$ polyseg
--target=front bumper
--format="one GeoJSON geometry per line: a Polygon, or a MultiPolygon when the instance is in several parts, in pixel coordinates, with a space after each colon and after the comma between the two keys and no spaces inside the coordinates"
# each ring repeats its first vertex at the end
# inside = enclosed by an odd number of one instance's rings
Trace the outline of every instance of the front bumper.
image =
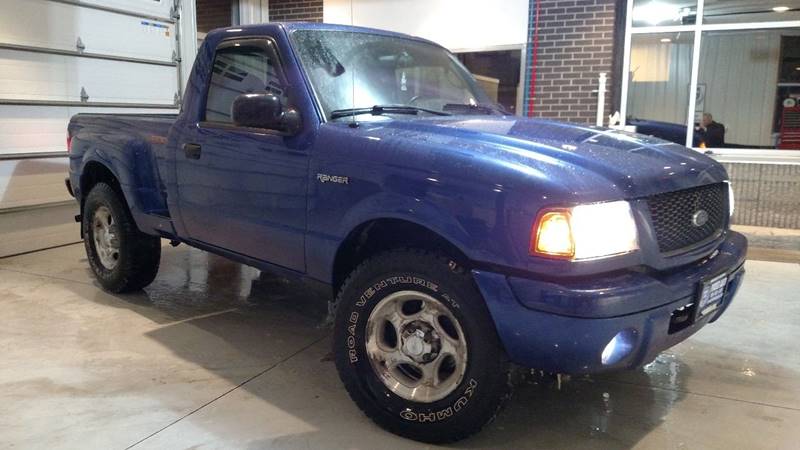
{"type": "Polygon", "coordinates": [[[511,360],[523,366],[559,373],[590,373],[613,369],[638,367],[651,361],[662,351],[684,340],[708,323],[715,321],[730,304],[743,278],[747,241],[743,235],[731,231],[716,251],[709,257],[669,271],[659,272],[633,271],[567,281],[538,280],[508,276],[496,273],[474,270],[473,275],[493,318],[500,338],[511,360]],[[723,298],[717,310],[695,320],[694,307],[699,286],[702,281],[724,273],[729,275],[723,298]],[[624,353],[622,357],[606,358],[605,365],[601,355],[615,335],[624,353]]]}

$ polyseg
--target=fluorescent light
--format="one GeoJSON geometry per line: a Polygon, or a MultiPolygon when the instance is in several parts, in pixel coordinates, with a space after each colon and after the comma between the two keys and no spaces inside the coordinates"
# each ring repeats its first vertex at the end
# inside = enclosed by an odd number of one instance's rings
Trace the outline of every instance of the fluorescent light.
{"type": "Polygon", "coordinates": [[[659,42],[666,43],[670,43],[673,41],[669,38],[663,38],[659,40],[661,41],[659,42]]]}
{"type": "Polygon", "coordinates": [[[777,6],[772,8],[773,11],[778,13],[782,13],[790,10],[790,8],[786,6],[777,6]]]}
{"type": "Polygon", "coordinates": [[[650,25],[657,25],[663,22],[670,22],[679,21],[681,18],[681,9],[677,6],[655,1],[653,1],[646,4],[633,8],[633,20],[637,22],[644,22],[650,25]]]}

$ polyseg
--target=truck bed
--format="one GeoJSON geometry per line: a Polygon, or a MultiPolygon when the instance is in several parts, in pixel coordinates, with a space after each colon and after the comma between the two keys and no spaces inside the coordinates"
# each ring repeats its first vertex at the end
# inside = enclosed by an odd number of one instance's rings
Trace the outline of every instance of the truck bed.
{"type": "MultiPolygon", "coordinates": [[[[69,125],[69,134],[73,139],[71,154],[71,175],[83,172],[81,161],[83,154],[93,148],[100,151],[96,154],[106,157],[125,161],[125,166],[133,169],[127,174],[115,174],[123,185],[138,192],[141,203],[130,206],[138,213],[168,217],[168,209],[164,201],[166,195],[163,163],[167,155],[166,147],[167,137],[171,127],[177,118],[178,114],[106,114],[86,113],[73,116],[69,125]]],[[[79,182],[76,178],[73,183],[79,182]]]]}

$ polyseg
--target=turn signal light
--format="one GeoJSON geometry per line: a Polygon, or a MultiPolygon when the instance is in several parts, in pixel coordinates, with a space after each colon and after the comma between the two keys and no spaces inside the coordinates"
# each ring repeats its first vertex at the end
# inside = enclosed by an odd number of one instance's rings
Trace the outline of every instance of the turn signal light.
{"type": "Polygon", "coordinates": [[[548,210],[541,213],[534,230],[535,235],[532,240],[531,253],[541,254],[566,258],[573,258],[575,251],[575,246],[572,234],[570,222],[570,210],[548,210]]]}

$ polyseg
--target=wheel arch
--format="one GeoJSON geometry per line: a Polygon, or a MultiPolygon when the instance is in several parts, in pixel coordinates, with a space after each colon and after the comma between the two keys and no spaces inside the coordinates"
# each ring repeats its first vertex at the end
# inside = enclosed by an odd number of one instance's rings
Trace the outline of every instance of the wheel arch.
{"type": "Polygon", "coordinates": [[[108,184],[120,197],[129,209],[129,206],[120,182],[118,176],[105,164],[95,160],[90,160],[84,166],[81,172],[80,181],[81,203],[81,211],[89,193],[94,186],[101,182],[108,184]]]}
{"type": "Polygon", "coordinates": [[[371,256],[380,252],[406,247],[433,251],[441,253],[451,258],[458,264],[465,266],[469,265],[470,259],[460,247],[439,233],[428,227],[406,219],[387,217],[371,219],[361,223],[350,231],[338,247],[334,259],[331,280],[334,298],[336,296],[347,277],[358,265],[362,261],[371,256]]]}

